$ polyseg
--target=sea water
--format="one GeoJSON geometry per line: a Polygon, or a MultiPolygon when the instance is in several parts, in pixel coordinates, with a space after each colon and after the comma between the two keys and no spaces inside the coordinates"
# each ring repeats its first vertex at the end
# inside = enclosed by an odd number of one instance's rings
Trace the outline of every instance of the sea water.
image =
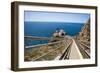
{"type": "MultiPolygon", "coordinates": [[[[66,33],[66,34],[70,36],[74,36],[78,34],[81,30],[84,25],[84,23],[74,23],[60,22],[24,22],[24,36],[29,36],[44,37],[50,37],[48,38],[52,37],[53,33],[57,30],[63,29],[66,33]]],[[[25,44],[24,42],[25,46],[28,46],[40,44],[48,43],[48,41],[46,40],[40,40],[42,41],[38,40],[37,41],[35,40],[26,40],[25,38],[25,42],[24,40],[25,44]]]]}

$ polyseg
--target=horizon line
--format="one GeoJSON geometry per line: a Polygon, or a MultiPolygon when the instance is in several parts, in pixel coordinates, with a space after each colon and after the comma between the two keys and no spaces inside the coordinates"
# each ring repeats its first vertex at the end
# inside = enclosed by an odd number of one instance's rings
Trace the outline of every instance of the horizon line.
{"type": "MultiPolygon", "coordinates": [[[[74,22],[53,22],[55,21],[51,22],[51,21],[48,23],[74,23],[74,22]]],[[[43,21],[23,21],[26,22],[45,22],[43,21]]],[[[79,24],[85,24],[86,22],[82,23],[79,24]]],[[[79,23],[80,22],[76,22],[75,23],[79,23]]],[[[46,22],[47,22],[47,21],[46,20],[46,22]]]]}

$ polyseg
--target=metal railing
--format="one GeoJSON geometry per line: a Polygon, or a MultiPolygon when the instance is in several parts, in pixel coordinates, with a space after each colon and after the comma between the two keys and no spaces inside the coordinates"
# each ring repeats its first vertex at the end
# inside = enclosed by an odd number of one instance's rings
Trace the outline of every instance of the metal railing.
{"type": "MultiPolygon", "coordinates": [[[[39,47],[46,46],[47,49],[49,50],[49,49],[51,50],[47,52],[42,54],[39,56],[35,56],[31,57],[31,59],[29,60],[34,61],[41,59],[42,57],[42,59],[46,57],[47,55],[52,54],[58,50],[61,49],[64,49],[69,46],[69,43],[70,39],[68,42],[68,39],[65,39],[60,41],[48,43],[47,44],[43,44],[32,46],[28,46],[24,47],[28,50],[28,48],[33,49],[34,52],[34,48],[39,48],[35,50],[39,50],[41,48],[39,47]],[[52,47],[52,49],[48,48],[51,47],[52,47]]],[[[43,47],[42,49],[44,49],[43,47]]],[[[61,50],[63,51],[65,50],[61,50]]],[[[56,59],[56,56],[55,57],[56,59]]]]}
{"type": "Polygon", "coordinates": [[[51,39],[47,37],[43,37],[31,36],[24,36],[25,39],[37,40],[49,40],[51,39]]]}
{"type": "MultiPolygon", "coordinates": [[[[77,46],[78,46],[81,53],[84,59],[85,58],[90,58],[90,54],[85,50],[84,45],[80,44],[82,43],[78,41],[76,41],[77,46]]],[[[89,46],[88,48],[90,49],[89,46]]]]}
{"type": "Polygon", "coordinates": [[[72,43],[72,40],[68,45],[63,51],[63,53],[60,57],[59,60],[62,60],[69,59],[70,51],[71,50],[70,47],[72,43]]]}

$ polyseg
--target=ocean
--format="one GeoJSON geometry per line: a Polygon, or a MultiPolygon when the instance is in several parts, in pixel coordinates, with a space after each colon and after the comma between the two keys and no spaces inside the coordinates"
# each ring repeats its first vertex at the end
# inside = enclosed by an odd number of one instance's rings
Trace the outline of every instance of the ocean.
{"type": "MultiPolygon", "coordinates": [[[[84,23],[73,23],[59,22],[24,22],[24,36],[31,36],[46,37],[52,37],[53,33],[58,29],[63,29],[66,33],[67,35],[74,36],[78,34],[81,30],[84,25],[84,23]]],[[[48,41],[47,40],[43,41],[42,39],[42,41],[26,40],[26,38],[24,42],[25,46],[28,46],[40,44],[48,43],[48,41]]]]}

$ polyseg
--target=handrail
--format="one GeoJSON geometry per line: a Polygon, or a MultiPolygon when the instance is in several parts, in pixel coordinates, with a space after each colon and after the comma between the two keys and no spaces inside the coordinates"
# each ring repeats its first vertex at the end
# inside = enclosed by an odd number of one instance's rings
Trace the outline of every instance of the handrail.
{"type": "MultiPolygon", "coordinates": [[[[40,58],[45,56],[49,54],[50,53],[55,52],[55,51],[65,45],[59,45],[61,46],[57,46],[57,48],[50,51],[34,59],[32,60],[34,61],[40,59],[40,58]]],[[[70,42],[67,47],[72,43],[70,42]]],[[[61,40],[60,42],[62,42],[61,40]]]]}
{"type": "Polygon", "coordinates": [[[90,57],[90,56],[88,52],[84,49],[84,46],[83,48],[81,44],[78,45],[83,49],[79,49],[81,50],[86,54],[89,59],[90,57]]]}
{"type": "Polygon", "coordinates": [[[89,46],[85,45],[85,44],[80,42],[80,43],[88,48],[91,48],[89,46]]]}
{"type": "Polygon", "coordinates": [[[24,36],[25,39],[37,40],[49,40],[51,39],[47,37],[43,37],[31,36],[24,36]]]}
{"type": "Polygon", "coordinates": [[[60,60],[65,59],[66,53],[68,54],[68,51],[70,50],[68,50],[72,42],[70,42],[66,48],[63,52],[63,53],[59,59],[60,60]]]}
{"type": "MultiPolygon", "coordinates": [[[[90,56],[88,52],[84,49],[84,50],[88,56],[90,56]]],[[[80,46],[83,48],[81,45],[80,46]]]]}
{"type": "Polygon", "coordinates": [[[57,49],[52,50],[47,53],[43,54],[43,55],[38,57],[32,60],[34,60],[34,61],[41,58],[41,57],[46,56],[46,55],[55,51],[64,45],[60,45],[62,46],[55,48],[57,49]]]}
{"type": "Polygon", "coordinates": [[[53,42],[44,44],[40,44],[31,46],[27,46],[24,48],[33,48],[42,46],[49,45],[57,44],[63,41],[56,41],[58,42],[53,42]]]}
{"type": "Polygon", "coordinates": [[[82,42],[91,43],[89,41],[79,40],[82,42]]]}
{"type": "MultiPolygon", "coordinates": [[[[30,58],[32,59],[29,60],[34,61],[40,59],[43,57],[44,59],[44,56],[49,55],[49,53],[55,53],[53,52],[58,51],[56,50],[63,47],[64,50],[66,46],[67,47],[71,42],[71,40],[67,40],[66,42],[66,39],[63,39],[63,40],[55,42],[48,43],[44,44],[35,45],[31,46],[26,46],[25,48],[31,48],[31,49],[39,47],[43,46],[47,46],[47,49],[49,49],[48,45],[49,47],[49,45],[53,47],[51,48],[53,48],[55,49],[52,49],[49,51],[40,55],[41,56],[35,56],[30,58]],[[54,44],[58,44],[58,46],[56,45],[54,44]],[[68,41],[69,41],[69,42],[68,43],[68,41]],[[66,44],[65,45],[65,43],[66,43],[66,44]],[[54,47],[55,47],[56,48],[54,48],[54,47]]],[[[39,48],[39,49],[40,49],[41,48],[39,48]]],[[[29,50],[30,49],[28,49],[28,50],[29,50]]],[[[63,50],[62,49],[62,51],[63,51],[63,50]]]]}

